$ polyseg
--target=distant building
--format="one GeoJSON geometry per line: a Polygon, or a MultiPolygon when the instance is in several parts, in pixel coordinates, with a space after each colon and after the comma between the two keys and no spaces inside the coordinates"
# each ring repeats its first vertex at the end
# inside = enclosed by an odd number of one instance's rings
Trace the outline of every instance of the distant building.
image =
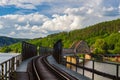
{"type": "Polygon", "coordinates": [[[75,54],[85,54],[85,58],[88,59],[92,58],[91,57],[90,54],[90,52],[91,54],[90,49],[88,45],[85,41],[81,40],[81,41],[74,42],[71,47],[73,49],[74,49],[75,54]]]}

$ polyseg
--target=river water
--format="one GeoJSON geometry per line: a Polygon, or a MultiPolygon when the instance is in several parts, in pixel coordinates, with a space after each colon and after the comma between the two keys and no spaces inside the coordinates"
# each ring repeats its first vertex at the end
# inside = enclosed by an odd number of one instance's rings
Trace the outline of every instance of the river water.
{"type": "MultiPolygon", "coordinates": [[[[20,54],[16,53],[0,53],[0,64],[12,58],[13,57],[17,56],[18,55],[20,54]]],[[[1,72],[2,68],[1,70],[1,64],[0,66],[0,77],[2,74],[2,70],[1,72]]],[[[6,68],[4,63],[4,76],[5,74],[5,68],[6,68]]],[[[9,68],[7,65],[7,70],[8,72],[9,68]]],[[[8,61],[7,64],[8,65],[9,65],[8,61]]],[[[6,75],[9,76],[9,74],[6,75]]],[[[1,80],[1,79],[0,78],[0,80],[1,80]]]]}
{"type": "Polygon", "coordinates": [[[19,55],[18,53],[0,53],[0,63],[4,62],[4,61],[8,60],[13,57],[19,55]]]}
{"type": "MultiPolygon", "coordinates": [[[[112,64],[110,64],[102,63],[98,62],[93,63],[95,64],[95,69],[99,71],[113,75],[116,75],[116,68],[117,70],[116,65],[112,64]]],[[[94,76],[94,80],[111,80],[113,79],[106,78],[96,74],[94,76]]],[[[92,66],[93,62],[91,61],[89,61],[85,63],[85,67],[92,68],[92,66]]],[[[85,71],[85,76],[90,77],[88,78],[92,78],[92,73],[91,73],[87,71],[85,71]]],[[[77,72],[81,74],[83,73],[83,70],[79,68],[77,68],[77,72]]],[[[119,78],[120,76],[120,64],[119,66],[119,78]]],[[[71,69],[75,71],[75,67],[71,67],[73,68],[71,69]]]]}
{"type": "MultiPolygon", "coordinates": [[[[16,55],[20,55],[17,53],[0,53],[0,64],[12,58],[13,57],[18,56],[16,55]]],[[[0,67],[0,72],[1,70],[1,65],[0,67]]]]}
{"type": "MultiPolygon", "coordinates": [[[[102,63],[98,62],[93,63],[95,64],[95,69],[99,71],[113,75],[116,75],[116,66],[112,64],[110,64],[102,63]]],[[[0,53],[0,63],[1,63],[15,56],[20,55],[16,53],[0,53]]],[[[113,79],[106,78],[95,74],[94,76],[94,80],[111,80],[113,79]]],[[[85,66],[89,68],[92,68],[92,63],[93,65],[92,61],[89,61],[85,63],[85,66]]],[[[90,77],[88,78],[92,78],[92,73],[91,73],[87,71],[85,71],[85,76],[90,77]]],[[[79,68],[77,68],[77,72],[81,74],[82,74],[83,70],[79,68]]],[[[120,64],[119,66],[119,78],[120,76],[120,64]]],[[[72,68],[75,72],[75,67],[73,67],[72,68]]]]}

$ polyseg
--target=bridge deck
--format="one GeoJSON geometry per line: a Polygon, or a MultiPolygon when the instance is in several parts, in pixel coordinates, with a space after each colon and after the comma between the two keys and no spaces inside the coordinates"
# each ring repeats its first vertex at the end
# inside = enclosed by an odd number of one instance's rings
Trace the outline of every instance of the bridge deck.
{"type": "Polygon", "coordinates": [[[30,80],[29,77],[28,71],[27,71],[29,66],[28,63],[33,59],[38,56],[34,56],[36,57],[33,57],[23,61],[20,65],[19,68],[18,66],[15,72],[16,74],[16,80],[30,80]]]}
{"type": "Polygon", "coordinates": [[[47,59],[49,62],[50,63],[58,67],[71,75],[75,77],[79,80],[92,80],[89,78],[81,75],[76,72],[66,68],[66,67],[62,65],[57,63],[52,56],[48,56],[47,59]]]}
{"type": "Polygon", "coordinates": [[[37,57],[36,55],[35,57],[33,57],[23,61],[20,66],[16,69],[16,72],[27,72],[28,63],[34,58],[37,57]]]}
{"type": "MultiPolygon", "coordinates": [[[[16,76],[18,80],[29,80],[28,72],[27,71],[28,67],[28,63],[34,58],[36,57],[37,56],[33,57],[22,62],[22,64],[17,68],[16,72],[16,76]]],[[[54,65],[64,71],[75,77],[79,80],[92,80],[88,78],[79,74],[76,72],[66,68],[66,67],[62,65],[57,63],[52,56],[48,56],[47,59],[49,62],[49,63],[54,65]]]]}

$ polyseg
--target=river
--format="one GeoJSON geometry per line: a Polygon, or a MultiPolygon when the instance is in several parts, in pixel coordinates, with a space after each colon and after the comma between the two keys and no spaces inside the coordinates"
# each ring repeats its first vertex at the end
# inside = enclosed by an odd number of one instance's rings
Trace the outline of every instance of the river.
{"type": "MultiPolygon", "coordinates": [[[[95,64],[95,69],[99,71],[113,75],[116,75],[116,66],[112,64],[110,64],[102,63],[98,62],[93,63],[95,64]]],[[[94,76],[94,80],[111,80],[113,79],[106,78],[96,74],[94,76]]],[[[85,67],[92,68],[92,61],[89,61],[85,63],[85,67]]],[[[87,71],[85,71],[85,76],[90,77],[88,78],[92,78],[92,73],[91,73],[87,71]]],[[[83,70],[79,68],[77,68],[77,72],[81,74],[83,73],[83,70]]],[[[119,66],[119,78],[120,76],[120,64],[119,66]]],[[[75,71],[75,67],[71,67],[73,68],[71,69],[75,71]]]]}
{"type": "MultiPolygon", "coordinates": [[[[12,58],[13,57],[14,57],[20,54],[16,53],[0,53],[0,64],[12,58]]],[[[11,69],[7,66],[7,68],[5,65],[10,65],[9,64],[9,62],[6,63],[8,64],[4,64],[4,74],[4,76],[9,69],[11,69]],[[6,70],[7,70],[7,71],[6,71],[6,70]]],[[[2,74],[1,64],[0,67],[0,79],[2,74]]],[[[9,76],[9,74],[6,75],[9,76]]],[[[16,69],[16,66],[15,67],[16,69]]]]}
{"type": "Polygon", "coordinates": [[[20,55],[17,53],[0,53],[0,63],[1,63],[15,56],[20,55]]]}

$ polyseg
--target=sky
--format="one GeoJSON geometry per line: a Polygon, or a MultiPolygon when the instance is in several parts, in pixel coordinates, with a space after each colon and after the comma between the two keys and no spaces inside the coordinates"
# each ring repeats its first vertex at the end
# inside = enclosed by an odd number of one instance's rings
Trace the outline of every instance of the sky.
{"type": "Polygon", "coordinates": [[[99,23],[99,22],[108,21],[120,18],[120,0],[0,0],[0,36],[5,36],[17,38],[29,38],[33,39],[34,38],[44,37],[50,34],[66,31],[68,32],[72,30],[85,28],[85,27],[99,23]]]}

